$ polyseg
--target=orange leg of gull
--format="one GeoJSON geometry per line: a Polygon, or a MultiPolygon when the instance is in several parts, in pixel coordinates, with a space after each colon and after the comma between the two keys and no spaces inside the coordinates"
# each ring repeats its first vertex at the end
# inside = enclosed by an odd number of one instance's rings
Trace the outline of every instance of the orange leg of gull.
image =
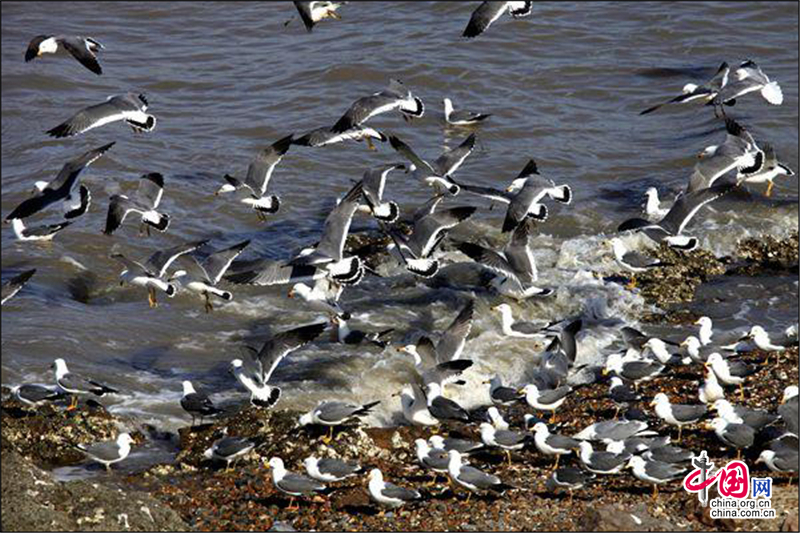
{"type": "Polygon", "coordinates": [[[655,501],[657,499],[658,493],[658,485],[656,484],[654,484],[654,490],[652,498],[655,501]]]}
{"type": "Polygon", "coordinates": [[[681,441],[682,431],[682,425],[679,425],[679,432],[678,437],[676,443],[678,443],[681,441]]]}
{"type": "Polygon", "coordinates": [[[299,504],[298,504],[294,506],[291,504],[295,503],[295,497],[291,495],[290,500],[290,505],[285,509],[288,511],[295,511],[299,510],[299,504]]]}
{"type": "Polygon", "coordinates": [[[148,287],[148,300],[150,308],[154,308],[157,307],[157,303],[155,289],[152,287],[148,287]]]}
{"type": "Polygon", "coordinates": [[[771,180],[770,182],[769,180],[768,185],[765,196],[770,197],[774,186],[774,184],[771,180]]]}
{"type": "Polygon", "coordinates": [[[560,454],[556,454],[556,459],[552,469],[554,472],[557,468],[559,463],[560,458],[560,454]]]}
{"type": "Polygon", "coordinates": [[[66,409],[66,411],[71,411],[76,409],[78,405],[78,399],[76,395],[71,395],[71,399],[70,404],[66,409]]]}

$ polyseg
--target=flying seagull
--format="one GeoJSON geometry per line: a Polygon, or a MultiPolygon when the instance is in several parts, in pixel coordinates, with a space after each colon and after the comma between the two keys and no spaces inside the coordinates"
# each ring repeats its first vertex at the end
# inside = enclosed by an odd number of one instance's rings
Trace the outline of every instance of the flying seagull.
{"type": "Polygon", "coordinates": [[[88,69],[98,75],[102,75],[102,69],[97,59],[96,53],[105,47],[96,40],[91,38],[78,36],[50,35],[38,35],[31,40],[25,53],[25,61],[29,62],[46,54],[55,54],[62,50],[66,51],[88,69]]]}
{"type": "Polygon", "coordinates": [[[182,287],[203,297],[205,312],[213,311],[211,300],[212,295],[229,302],[234,298],[231,292],[217,287],[223,276],[232,263],[244,250],[250,243],[249,239],[227,248],[213,252],[200,259],[195,255],[191,255],[186,269],[177,271],[171,276],[170,281],[179,280],[182,287]]]}
{"type": "Polygon", "coordinates": [[[455,126],[470,126],[478,124],[490,117],[492,114],[479,113],[463,110],[454,110],[452,102],[449,98],[444,98],[443,100],[445,119],[448,124],[455,126]]]}
{"type": "Polygon", "coordinates": [[[6,217],[6,221],[27,218],[43,210],[56,202],[72,202],[80,174],[83,170],[105,154],[115,143],[113,142],[89,151],[67,162],[53,181],[49,182],[36,182],[36,191],[32,196],[21,203],[6,217]]]}
{"type": "Polygon", "coordinates": [[[407,144],[394,135],[389,136],[389,140],[392,147],[412,163],[409,169],[417,179],[421,180],[433,187],[437,194],[444,189],[452,195],[457,195],[461,188],[453,181],[451,177],[473,151],[476,139],[475,134],[471,134],[459,145],[452,149],[447,149],[431,164],[423,159],[407,144]]]}
{"type": "Polygon", "coordinates": [[[533,3],[532,1],[514,1],[510,2],[488,1],[484,1],[473,12],[462,36],[468,38],[472,38],[476,37],[482,33],[504,13],[508,12],[512,17],[517,18],[528,16],[531,12],[533,3]]]}
{"type": "Polygon", "coordinates": [[[131,127],[134,132],[150,132],[156,127],[156,117],[146,112],[148,108],[148,102],[144,94],[130,93],[125,93],[111,96],[103,103],[87,107],[74,115],[66,121],[46,132],[50,136],[58,138],[73,136],[110,123],[123,120],[131,127]]]}
{"type": "Polygon", "coordinates": [[[157,307],[156,289],[161,290],[169,297],[173,297],[177,290],[174,284],[165,277],[168,269],[173,262],[181,256],[197,249],[206,244],[206,240],[181,244],[165,250],[159,250],[153,253],[144,264],[127,258],[122,254],[114,254],[110,257],[123,264],[124,268],[120,275],[120,284],[128,283],[132,285],[146,287],[148,291],[148,301],[151,308],[157,307]]]}
{"type": "Polygon", "coordinates": [[[698,243],[697,239],[683,234],[685,228],[696,214],[706,205],[716,200],[734,189],[736,185],[724,183],[707,188],[691,192],[685,192],[679,195],[665,217],[658,222],[654,223],[638,218],[629,219],[621,224],[617,228],[619,232],[632,230],[645,233],[649,238],[658,242],[665,241],[671,247],[687,251],[696,248],[698,243]]]}
{"type": "MultiPolygon", "coordinates": [[[[316,23],[328,18],[337,19],[342,17],[336,13],[337,9],[347,2],[317,1],[293,1],[294,4],[297,9],[301,19],[308,32],[312,32],[316,23]]],[[[284,24],[288,24],[293,19],[291,19],[284,24]]]]}
{"type": "Polygon", "coordinates": [[[2,298],[0,302],[0,305],[3,305],[17,294],[36,272],[36,269],[30,269],[19,274],[3,282],[2,287],[2,298]]]}
{"type": "Polygon", "coordinates": [[[708,103],[714,99],[722,88],[727,85],[730,69],[727,62],[723,62],[717,70],[714,76],[707,82],[699,86],[690,82],[684,86],[681,94],[667,101],[651,107],[641,112],[640,115],[647,114],[657,110],[666,105],[687,103],[693,101],[698,101],[708,103]]]}
{"type": "Polygon", "coordinates": [[[745,60],[733,71],[727,84],[718,92],[713,101],[717,105],[733,105],[737,98],[752,92],[758,91],[767,102],[773,105],[781,105],[783,101],[783,95],[779,84],[775,81],[771,81],[768,77],[756,63],[750,60],[745,60]]]}
{"type": "Polygon", "coordinates": [[[294,284],[287,295],[290,298],[298,297],[306,303],[310,309],[327,314],[332,319],[335,317],[344,320],[350,320],[351,314],[343,309],[338,303],[344,288],[342,285],[329,277],[324,277],[315,281],[313,288],[301,283],[294,284]]]}
{"type": "Polygon", "coordinates": [[[386,142],[388,138],[385,134],[373,128],[365,126],[355,126],[352,128],[340,133],[332,131],[330,127],[322,127],[314,129],[295,139],[292,143],[300,146],[317,147],[340,143],[348,140],[359,141],[365,140],[369,149],[372,150],[376,149],[372,141],[386,142]]]}
{"type": "Polygon", "coordinates": [[[281,388],[267,384],[275,369],[287,355],[308,344],[318,337],[326,327],[326,323],[319,323],[292,329],[276,334],[266,341],[259,351],[249,347],[242,349],[243,359],[234,359],[231,363],[232,372],[237,379],[251,394],[250,402],[257,407],[268,408],[274,406],[280,398],[281,388]]]}
{"type": "Polygon", "coordinates": [[[15,218],[11,220],[14,233],[17,239],[21,241],[50,241],[61,231],[70,225],[72,221],[65,221],[54,224],[47,224],[29,227],[25,225],[22,219],[15,218]]]}
{"type": "Polygon", "coordinates": [[[388,174],[394,170],[401,170],[405,169],[405,165],[401,164],[388,164],[378,167],[374,167],[365,171],[362,181],[362,189],[366,205],[366,209],[375,219],[385,223],[393,223],[399,219],[399,209],[397,203],[392,201],[384,202],[383,198],[388,174]]]}
{"type": "Polygon", "coordinates": [[[219,194],[240,191],[241,195],[239,201],[255,210],[259,220],[266,220],[266,214],[274,214],[280,209],[280,198],[275,195],[266,195],[272,173],[289,149],[293,141],[293,135],[288,135],[274,143],[270,146],[258,152],[249,164],[247,174],[243,181],[228,174],[223,177],[227,182],[219,188],[215,194],[219,194]]]}
{"type": "Polygon", "coordinates": [[[400,81],[396,79],[391,79],[388,87],[369,96],[358,98],[330,130],[335,133],[342,133],[361,125],[373,116],[398,109],[406,120],[423,116],[424,112],[424,106],[421,100],[417,97],[400,81]]]}
{"type": "Polygon", "coordinates": [[[720,145],[707,146],[699,155],[686,190],[688,192],[698,191],[710,187],[718,180],[733,170],[737,170],[737,183],[744,181],[743,177],[760,172],[764,164],[764,152],[757,144],[751,133],[739,123],[728,117],[725,122],[726,126],[726,136],[724,142],[720,145]]]}
{"type": "Polygon", "coordinates": [[[113,195],[110,199],[109,206],[104,233],[111,236],[123,223],[128,214],[135,213],[140,216],[141,226],[149,233],[151,227],[161,232],[167,231],[170,221],[169,215],[157,211],[163,195],[164,179],[161,173],[147,173],[140,178],[137,193],[133,198],[121,194],[113,195]]]}

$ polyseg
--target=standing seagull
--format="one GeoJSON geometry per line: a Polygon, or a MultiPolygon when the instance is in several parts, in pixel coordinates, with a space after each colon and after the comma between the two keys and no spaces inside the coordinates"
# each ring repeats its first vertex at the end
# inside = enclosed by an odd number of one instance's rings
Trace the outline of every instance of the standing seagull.
{"type": "Polygon", "coordinates": [[[723,62],[718,69],[714,76],[706,83],[698,86],[692,83],[685,84],[681,94],[665,102],[660,103],[641,112],[640,115],[648,114],[666,105],[676,103],[680,104],[694,101],[711,102],[717,95],[722,88],[726,86],[730,70],[729,66],[727,62],[723,62]]]}
{"type": "Polygon", "coordinates": [[[227,301],[231,301],[233,297],[231,292],[216,287],[231,264],[244,250],[249,244],[251,240],[245,240],[228,248],[214,252],[202,259],[192,255],[187,270],[176,271],[170,280],[181,278],[181,285],[189,291],[201,295],[205,301],[205,312],[213,311],[213,306],[211,302],[211,296],[213,295],[227,301]],[[182,279],[185,275],[186,280],[182,279]]]}
{"type": "Polygon", "coordinates": [[[421,100],[412,94],[400,80],[391,79],[388,87],[369,96],[358,98],[330,130],[335,133],[342,133],[362,124],[373,116],[398,109],[406,120],[423,116],[424,112],[424,106],[421,100]]]}
{"type": "Polygon", "coordinates": [[[68,52],[85,67],[97,75],[102,75],[102,69],[97,59],[96,53],[105,48],[102,44],[94,39],[86,37],[76,36],[64,36],[40,35],[33,38],[30,42],[26,51],[25,57],[25,61],[29,62],[46,54],[55,54],[61,50],[68,52]]]}
{"type": "Polygon", "coordinates": [[[143,94],[131,93],[110,96],[104,103],[90,106],[80,111],[63,123],[45,132],[53,137],[60,138],[77,135],[112,122],[123,120],[131,127],[134,132],[150,132],[155,128],[157,120],[155,116],[146,113],[149,103],[143,94]]]}
{"type": "Polygon", "coordinates": [[[404,169],[406,165],[400,164],[390,164],[377,167],[371,168],[366,171],[362,179],[362,186],[364,198],[367,204],[365,209],[377,220],[387,223],[394,223],[399,217],[399,209],[397,204],[392,201],[384,202],[383,198],[388,174],[393,170],[404,169]]]}
{"type": "Polygon", "coordinates": [[[279,400],[281,393],[281,388],[268,384],[271,375],[283,359],[287,355],[311,342],[319,336],[326,327],[326,323],[319,323],[296,328],[276,334],[265,342],[260,351],[256,351],[248,347],[243,355],[244,359],[234,359],[231,363],[232,370],[236,378],[251,394],[250,402],[255,406],[266,408],[272,407],[279,400]]]}
{"type": "Polygon", "coordinates": [[[409,160],[412,164],[409,168],[417,179],[421,180],[433,187],[437,194],[443,189],[453,195],[457,195],[461,188],[453,181],[451,177],[473,151],[476,139],[475,134],[471,134],[459,145],[454,148],[445,150],[432,164],[418,156],[411,147],[394,135],[389,137],[390,143],[393,148],[409,160]]]}
{"type": "Polygon", "coordinates": [[[686,473],[686,469],[679,465],[652,460],[649,461],[642,457],[635,455],[629,460],[626,468],[630,468],[637,479],[653,484],[653,499],[655,500],[658,495],[658,486],[680,478],[686,473]]]}
{"type": "Polygon", "coordinates": [[[210,460],[214,460],[225,461],[227,466],[232,462],[245,455],[255,448],[256,444],[251,439],[234,436],[227,436],[227,428],[224,431],[225,436],[214,442],[211,447],[204,451],[204,457],[210,460]]]}
{"type": "Polygon", "coordinates": [[[526,446],[531,440],[530,435],[526,433],[507,430],[496,429],[493,425],[487,422],[480,423],[480,433],[482,442],[489,447],[498,447],[506,453],[508,463],[510,467],[512,462],[511,451],[520,450],[526,446]]]}
{"type": "Polygon", "coordinates": [[[87,152],[78,157],[68,161],[62,168],[54,180],[50,182],[36,182],[36,191],[32,196],[21,203],[6,217],[6,221],[27,218],[43,210],[56,202],[71,202],[81,172],[108,151],[115,143],[113,142],[87,152]]]}
{"type": "Polygon", "coordinates": [[[737,459],[741,459],[741,451],[754,445],[756,430],[752,427],[745,424],[729,422],[725,417],[717,417],[707,424],[707,429],[713,429],[720,441],[729,446],[737,449],[737,459]]]}
{"type": "Polygon", "coordinates": [[[372,402],[362,405],[357,405],[339,401],[323,401],[310,411],[300,416],[299,421],[299,426],[304,426],[312,424],[324,425],[329,427],[329,435],[322,440],[327,444],[331,442],[333,435],[333,427],[357,420],[370,413],[372,408],[381,402],[379,401],[372,402]]]}
{"type": "Polygon", "coordinates": [[[329,489],[323,484],[304,475],[287,471],[282,460],[277,457],[272,457],[268,463],[268,467],[271,471],[274,485],[278,490],[290,496],[290,504],[287,510],[298,510],[300,506],[292,507],[295,497],[319,493],[326,493],[329,489]]]}
{"type": "Polygon", "coordinates": [[[0,305],[4,305],[5,303],[16,295],[36,272],[36,269],[32,269],[23,272],[9,279],[2,284],[2,298],[0,302],[0,305]]]}
{"type": "Polygon", "coordinates": [[[68,369],[64,359],[59,358],[54,361],[52,366],[55,370],[55,380],[59,390],[64,393],[72,396],[72,400],[68,410],[76,409],[78,399],[76,395],[85,394],[92,394],[101,397],[106,394],[110,394],[117,393],[117,390],[99,383],[89,378],[77,374],[71,373],[68,369]]]}
{"type": "Polygon", "coordinates": [[[585,441],[579,441],[578,447],[580,451],[579,456],[582,463],[591,473],[607,475],[619,473],[623,469],[630,458],[631,454],[623,451],[618,453],[607,451],[595,451],[590,443],[585,441]]]}
{"type": "Polygon", "coordinates": [[[753,343],[761,350],[768,352],[768,355],[764,362],[765,365],[769,360],[769,355],[772,352],[776,352],[776,364],[780,364],[780,354],[787,349],[786,346],[779,345],[771,341],[769,334],[765,331],[763,327],[759,325],[753,325],[749,331],[741,340],[752,339],[753,343]]]}
{"type": "Polygon", "coordinates": [[[462,36],[468,38],[472,38],[476,37],[482,33],[504,13],[507,11],[512,17],[517,18],[528,16],[532,10],[533,1],[513,1],[509,2],[489,1],[484,1],[473,12],[462,36]]]}
{"type": "Polygon", "coordinates": [[[654,187],[650,187],[645,191],[646,200],[643,207],[644,213],[647,219],[653,221],[660,219],[666,215],[669,210],[661,207],[661,201],[659,198],[658,189],[654,187]]]}
{"type": "Polygon", "coordinates": [[[293,140],[293,135],[289,135],[277,141],[270,146],[258,152],[249,164],[247,174],[243,182],[227,173],[223,178],[228,182],[221,186],[215,194],[226,193],[236,191],[241,191],[245,194],[239,201],[251,207],[255,210],[259,220],[266,220],[266,214],[274,214],[280,209],[280,198],[275,195],[266,195],[271,176],[275,168],[289,149],[293,140]]]}
{"type": "Polygon", "coordinates": [[[556,455],[556,460],[552,470],[557,469],[559,461],[561,455],[568,455],[578,448],[581,442],[573,438],[551,433],[550,434],[548,426],[542,422],[537,422],[533,428],[535,445],[540,452],[549,455],[556,455]]]}
{"type": "Polygon", "coordinates": [[[511,307],[507,304],[503,303],[493,307],[492,310],[498,311],[501,315],[501,327],[503,334],[509,337],[524,338],[541,338],[545,336],[545,333],[542,333],[543,325],[531,322],[515,321],[512,312],[511,307]]]}
{"type": "Polygon", "coordinates": [[[740,171],[738,178],[740,182],[755,184],[768,184],[765,194],[767,197],[771,196],[774,185],[774,178],[782,175],[791,177],[796,173],[787,165],[778,160],[774,147],[765,143],[763,149],[764,157],[763,165],[759,168],[749,173],[740,171]]]}
{"type": "Polygon", "coordinates": [[[758,90],[762,97],[769,103],[773,105],[781,105],[783,101],[783,95],[780,87],[776,81],[771,81],[756,63],[750,60],[745,60],[733,72],[728,82],[716,96],[713,101],[717,105],[733,105],[738,97],[758,90]]]}
{"type": "MultiPolygon", "coordinates": [[[[308,32],[312,32],[316,23],[328,18],[337,19],[342,18],[335,12],[344,2],[320,1],[295,1],[294,4],[308,32]]],[[[290,19],[286,24],[292,20],[290,19]]]]}
{"type": "Polygon", "coordinates": [[[470,491],[467,500],[468,503],[473,492],[492,490],[501,493],[514,487],[505,484],[496,476],[484,472],[471,466],[462,464],[461,455],[457,450],[450,450],[448,453],[448,473],[452,481],[470,491]]]}
{"type": "Polygon", "coordinates": [[[725,359],[719,353],[715,352],[709,355],[707,361],[704,363],[706,367],[711,369],[719,381],[725,385],[739,385],[741,399],[744,400],[744,392],[743,383],[747,377],[758,372],[757,367],[738,361],[732,361],[725,359]]]}
{"type": "Polygon", "coordinates": [[[164,179],[161,173],[149,173],[141,176],[136,195],[132,198],[121,194],[113,195],[110,200],[104,233],[108,235],[113,234],[122,224],[129,213],[133,212],[141,216],[141,226],[149,233],[151,227],[161,232],[167,231],[170,221],[169,215],[156,211],[159,205],[163,195],[164,179]]]}
{"type": "Polygon", "coordinates": [[[327,483],[332,482],[337,482],[356,475],[362,472],[362,466],[333,458],[317,458],[313,456],[309,456],[303,461],[307,474],[313,479],[327,483]]]}
{"type": "Polygon", "coordinates": [[[412,501],[421,499],[421,495],[418,491],[398,486],[389,482],[384,481],[382,473],[378,468],[370,470],[368,487],[371,498],[376,502],[380,504],[391,508],[395,508],[412,501]]]}
{"type": "Polygon", "coordinates": [[[199,417],[202,425],[203,418],[216,415],[223,411],[215,406],[206,393],[202,392],[197,392],[194,388],[190,380],[183,380],[183,395],[181,399],[181,407],[192,416],[192,426],[194,428],[195,418],[199,417]]]}
{"type": "Polygon", "coordinates": [[[400,396],[403,416],[406,421],[412,425],[427,426],[434,426],[440,424],[439,420],[432,415],[428,409],[425,395],[421,388],[416,384],[412,384],[403,388],[400,393],[394,394],[400,396]]]}
{"type": "Polygon", "coordinates": [[[153,308],[157,306],[156,289],[163,291],[169,298],[173,297],[177,290],[174,284],[165,279],[168,268],[178,257],[191,252],[204,245],[208,241],[204,240],[182,244],[165,250],[160,250],[153,253],[144,264],[131,260],[120,254],[114,254],[110,257],[120,262],[125,266],[120,275],[120,286],[126,282],[130,284],[148,288],[148,299],[150,307],[153,308]]]}
{"type": "Polygon", "coordinates": [[[491,114],[480,113],[476,113],[464,110],[455,111],[452,102],[449,98],[444,98],[443,100],[445,119],[448,124],[455,126],[470,126],[478,124],[491,116],[491,114]]]}
{"type": "Polygon", "coordinates": [[[668,266],[669,265],[659,260],[651,258],[639,252],[627,249],[621,239],[615,237],[609,241],[617,264],[621,267],[629,271],[636,273],[640,273],[645,272],[653,268],[668,266]]]}
{"type": "Polygon", "coordinates": [[[115,441],[107,441],[86,445],[78,443],[77,448],[83,452],[89,457],[95,461],[104,465],[106,469],[110,471],[111,464],[124,460],[129,454],[131,450],[131,445],[134,441],[129,433],[121,433],[115,441]]]}
{"type": "Polygon", "coordinates": [[[11,388],[10,393],[12,396],[25,405],[31,407],[37,407],[46,403],[60,399],[62,395],[59,391],[35,384],[22,384],[11,388]]]}
{"type": "Polygon", "coordinates": [[[678,437],[676,442],[681,442],[682,426],[693,424],[697,422],[704,417],[707,411],[706,405],[702,404],[693,405],[671,404],[668,397],[665,393],[658,393],[650,405],[655,407],[655,412],[658,417],[668,424],[679,427],[678,437]]]}

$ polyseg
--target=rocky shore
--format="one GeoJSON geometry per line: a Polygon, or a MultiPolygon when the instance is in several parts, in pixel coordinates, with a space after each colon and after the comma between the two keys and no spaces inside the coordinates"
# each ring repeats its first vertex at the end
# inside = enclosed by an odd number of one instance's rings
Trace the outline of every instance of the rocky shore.
{"type": "MultiPolygon", "coordinates": [[[[105,474],[80,481],[56,481],[48,468],[85,461],[73,444],[112,438],[121,427],[132,428],[135,424],[83,403],[76,411],[66,412],[61,405],[30,409],[9,398],[2,402],[2,525],[5,530],[324,530],[598,530],[797,530],[798,484],[787,476],[771,473],[755,463],[757,452],[744,455],[753,475],[774,477],[772,504],[778,515],[776,520],[754,521],[712,520],[693,495],[685,493],[677,482],[666,487],[653,501],[650,488],[630,475],[600,476],[570,501],[568,495],[548,492],[544,486],[553,461],[532,449],[515,452],[510,467],[501,453],[488,453],[472,458],[475,465],[486,468],[517,488],[501,496],[471,497],[440,479],[437,483],[416,465],[413,439],[430,436],[430,430],[408,427],[338,429],[331,444],[322,443],[322,429],[296,427],[297,413],[282,409],[264,412],[247,406],[226,419],[164,436],[176,442],[175,460],[133,472],[105,474]],[[301,461],[311,454],[351,459],[367,468],[378,467],[393,483],[421,488],[423,501],[384,513],[368,500],[365,475],[340,483],[330,495],[300,501],[299,511],[286,511],[289,499],[274,488],[265,462],[274,455],[282,457],[290,470],[301,470],[301,461]],[[202,453],[221,433],[224,426],[230,435],[251,437],[259,445],[230,469],[206,460],[202,453]]],[[[779,273],[797,274],[797,234],[781,242],[770,238],[743,241],[733,257],[717,258],[703,250],[681,255],[662,247],[657,255],[672,266],[636,277],[634,282],[648,302],[656,303],[663,312],[647,317],[652,323],[687,322],[695,318],[685,307],[701,284],[725,275],[758,276],[779,273]]],[[[570,436],[592,422],[613,417],[614,405],[606,398],[607,384],[599,383],[577,389],[558,412],[555,429],[570,436]]],[[[798,383],[798,350],[794,347],[783,354],[779,366],[771,362],[747,382],[747,405],[775,410],[785,386],[798,383]]],[[[697,374],[677,372],[645,384],[640,390],[646,398],[665,390],[673,401],[697,403],[697,374]]],[[[694,451],[706,450],[718,466],[736,455],[722,448],[714,433],[697,425],[684,430],[681,446],[694,451]]],[[[447,433],[479,439],[474,428],[451,424],[447,433]]],[[[761,362],[767,354],[755,350],[743,356],[747,362],[761,362]]],[[[520,425],[525,409],[517,408],[509,413],[511,423],[520,425]]],[[[145,429],[133,435],[139,445],[152,436],[145,429]]],[[[668,430],[651,418],[651,427],[668,430]]],[[[363,237],[358,246],[370,246],[369,240],[363,237]]],[[[646,414],[652,411],[646,404],[639,406],[646,414]]]]}

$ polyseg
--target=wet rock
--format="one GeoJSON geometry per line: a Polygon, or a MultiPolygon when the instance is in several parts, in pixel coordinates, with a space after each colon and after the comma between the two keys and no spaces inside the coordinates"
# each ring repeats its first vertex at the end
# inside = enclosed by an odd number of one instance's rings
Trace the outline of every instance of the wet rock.
{"type": "Polygon", "coordinates": [[[607,505],[596,508],[592,507],[588,508],[585,513],[579,520],[579,529],[590,531],[644,531],[667,530],[677,530],[676,526],[664,518],[657,519],[653,517],[645,504],[640,504],[634,507],[627,508],[617,505],[607,505]]]}
{"type": "Polygon", "coordinates": [[[785,532],[792,531],[798,531],[798,510],[794,510],[789,512],[781,526],[780,530],[785,532]]]}

